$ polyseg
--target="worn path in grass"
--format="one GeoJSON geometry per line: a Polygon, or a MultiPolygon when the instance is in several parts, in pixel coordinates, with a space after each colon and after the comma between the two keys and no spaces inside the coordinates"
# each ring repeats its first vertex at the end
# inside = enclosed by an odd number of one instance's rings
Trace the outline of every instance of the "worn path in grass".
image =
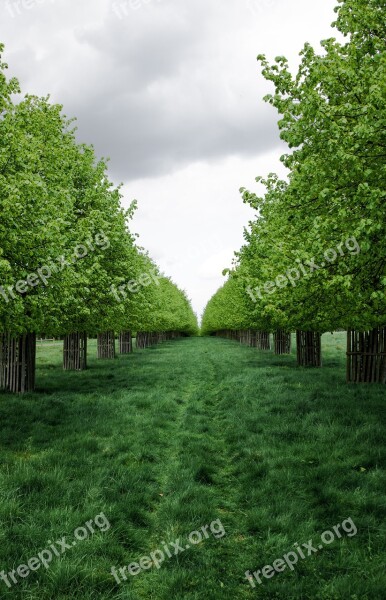
{"type": "Polygon", "coordinates": [[[300,370],[294,367],[294,356],[278,357],[219,339],[187,339],[108,362],[91,359],[89,371],[82,373],[63,373],[60,368],[60,348],[39,349],[38,393],[21,399],[0,394],[0,520],[0,567],[8,572],[47,547],[47,540],[74,539],[73,531],[103,511],[112,526],[107,532],[100,529],[56,559],[9,589],[1,580],[0,597],[34,600],[107,599],[147,600],[288,599],[333,600],[384,599],[383,551],[385,504],[385,401],[383,387],[345,386],[343,333],[324,338],[325,367],[320,370],[300,370]],[[359,533],[336,540],[316,554],[298,562],[293,571],[286,569],[252,588],[244,577],[245,570],[261,569],[290,551],[296,542],[320,541],[320,534],[351,517],[359,533]],[[169,543],[170,552],[178,538],[185,551],[165,559],[160,569],[148,568],[118,585],[109,571],[137,561],[169,543]],[[188,535],[219,519],[226,533],[216,523],[213,534],[195,546],[188,542],[188,535]]]}

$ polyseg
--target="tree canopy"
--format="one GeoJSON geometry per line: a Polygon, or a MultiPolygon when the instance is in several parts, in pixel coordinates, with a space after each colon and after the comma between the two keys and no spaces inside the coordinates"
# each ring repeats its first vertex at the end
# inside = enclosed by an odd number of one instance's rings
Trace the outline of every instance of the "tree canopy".
{"type": "MultiPolygon", "coordinates": [[[[278,110],[280,136],[288,144],[288,152],[281,159],[288,170],[288,180],[281,180],[274,174],[256,180],[264,185],[266,193],[262,196],[242,188],[243,200],[256,210],[257,215],[245,233],[245,244],[238,254],[229,278],[237,278],[251,300],[249,311],[256,326],[264,325],[267,330],[278,328],[326,331],[341,327],[365,330],[384,325],[386,312],[385,288],[386,284],[385,193],[385,35],[384,3],[379,0],[343,0],[336,9],[337,17],[334,25],[347,39],[342,43],[333,38],[322,41],[323,53],[319,55],[308,43],[304,46],[298,71],[293,77],[285,57],[277,57],[272,65],[263,54],[258,56],[264,78],[273,83],[275,91],[264,99],[278,110]]],[[[241,313],[246,309],[244,300],[240,305],[241,313]]],[[[213,303],[209,303],[207,311],[213,310],[213,303]]],[[[233,308],[229,304],[228,313],[233,314],[233,308]]]]}
{"type": "Polygon", "coordinates": [[[13,101],[12,96],[20,90],[17,81],[6,77],[6,63],[0,63],[0,332],[15,336],[33,332],[42,332],[60,335],[81,331],[91,333],[131,329],[147,331],[162,331],[169,327],[188,334],[196,332],[196,319],[186,295],[160,273],[156,265],[136,243],[136,235],[131,232],[130,225],[136,206],[134,201],[126,211],[122,207],[121,188],[113,185],[109,179],[106,161],[97,159],[92,146],[76,143],[74,122],[66,118],[60,105],[52,104],[49,98],[26,96],[21,101],[13,101]]]}

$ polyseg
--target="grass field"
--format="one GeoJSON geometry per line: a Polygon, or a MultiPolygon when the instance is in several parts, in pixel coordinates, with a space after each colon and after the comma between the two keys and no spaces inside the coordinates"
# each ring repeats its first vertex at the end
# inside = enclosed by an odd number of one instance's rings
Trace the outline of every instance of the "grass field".
{"type": "Polygon", "coordinates": [[[66,373],[61,370],[61,349],[59,345],[38,348],[38,393],[21,397],[0,394],[0,569],[7,574],[43,551],[48,569],[32,561],[30,574],[23,567],[10,588],[0,579],[0,597],[28,600],[108,599],[195,600],[240,599],[385,600],[385,516],[386,512],[385,439],[386,396],[384,386],[347,386],[344,381],[344,333],[323,337],[324,368],[306,371],[295,367],[295,356],[279,357],[223,340],[206,338],[186,339],[109,361],[96,361],[94,344],[90,344],[90,369],[83,373],[66,373]],[[317,551],[303,559],[268,578],[260,575],[261,583],[249,584],[244,572],[261,570],[312,539],[317,551]],[[143,570],[135,575],[123,570],[127,579],[119,585],[110,570],[138,562],[153,552],[163,552],[166,558],[159,569],[142,560],[143,570]],[[345,521],[343,533],[319,550],[322,533],[345,521]]]}

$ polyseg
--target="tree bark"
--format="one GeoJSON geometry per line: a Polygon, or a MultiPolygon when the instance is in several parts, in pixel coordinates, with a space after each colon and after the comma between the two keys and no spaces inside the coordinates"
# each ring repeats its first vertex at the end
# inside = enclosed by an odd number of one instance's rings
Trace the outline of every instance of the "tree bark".
{"type": "Polygon", "coordinates": [[[102,333],[98,334],[97,341],[97,354],[99,359],[115,359],[115,333],[112,331],[102,333]]]}
{"type": "Polygon", "coordinates": [[[36,353],[36,333],[31,333],[25,334],[19,337],[13,337],[10,333],[0,334],[0,388],[13,393],[26,393],[34,391],[35,387],[36,353]]]}
{"type": "Polygon", "coordinates": [[[348,383],[386,383],[386,327],[380,327],[369,331],[361,332],[350,330],[347,333],[347,368],[346,379],[348,383]]]}
{"type": "Polygon", "coordinates": [[[79,371],[87,369],[87,333],[83,332],[70,333],[64,337],[63,348],[63,370],[72,370],[79,371]]]}
{"type": "Polygon", "coordinates": [[[257,332],[254,330],[250,330],[250,339],[249,343],[250,347],[252,347],[256,348],[257,344],[257,332]]]}
{"type": "Polygon", "coordinates": [[[146,334],[143,332],[137,332],[136,337],[136,348],[139,349],[143,349],[147,346],[145,346],[146,342],[146,334]]]}
{"type": "Polygon", "coordinates": [[[271,349],[270,340],[270,336],[269,332],[263,331],[257,331],[256,334],[256,345],[257,349],[262,350],[269,350],[271,349]]]}
{"type": "Polygon", "coordinates": [[[274,350],[276,355],[291,354],[291,333],[288,333],[282,330],[277,330],[274,334],[274,350]]]}
{"type": "Polygon", "coordinates": [[[296,334],[297,348],[297,360],[298,366],[311,367],[322,367],[321,346],[321,334],[317,332],[297,330],[296,334]]]}
{"type": "Polygon", "coordinates": [[[132,337],[131,331],[125,331],[120,333],[119,339],[119,343],[120,353],[123,354],[128,354],[133,352],[133,348],[132,337]]]}

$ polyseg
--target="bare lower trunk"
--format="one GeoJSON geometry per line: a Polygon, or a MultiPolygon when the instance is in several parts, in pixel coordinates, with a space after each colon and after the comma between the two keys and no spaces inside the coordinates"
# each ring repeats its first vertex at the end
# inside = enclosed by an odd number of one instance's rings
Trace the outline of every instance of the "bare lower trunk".
{"type": "Polygon", "coordinates": [[[128,354],[133,352],[132,336],[131,331],[124,331],[126,332],[121,332],[119,338],[119,345],[120,353],[123,354],[128,354]]]}
{"type": "Polygon", "coordinates": [[[112,331],[102,333],[98,334],[97,341],[97,355],[99,359],[115,359],[115,333],[112,331]]]}
{"type": "Polygon", "coordinates": [[[137,332],[136,337],[136,348],[141,349],[147,348],[156,345],[161,342],[179,339],[182,337],[182,333],[175,331],[168,331],[164,332],[137,332]]]}
{"type": "Polygon", "coordinates": [[[347,382],[358,383],[386,383],[386,327],[382,327],[364,332],[349,330],[347,334],[347,382]]]}
{"type": "Polygon", "coordinates": [[[36,333],[29,333],[18,337],[14,337],[10,334],[0,334],[0,388],[13,393],[25,393],[34,391],[35,385],[36,349],[36,333]]]}
{"type": "Polygon", "coordinates": [[[171,332],[167,332],[168,338],[170,340],[174,340],[179,339],[183,336],[182,335],[180,332],[176,331],[169,331],[171,332]]]}
{"type": "Polygon", "coordinates": [[[296,334],[297,348],[297,360],[298,366],[311,367],[322,367],[321,348],[321,334],[317,332],[297,330],[296,334]]]}
{"type": "Polygon", "coordinates": [[[241,330],[239,333],[239,340],[241,344],[245,345],[249,345],[250,338],[250,334],[249,330],[241,330]]]}
{"type": "Polygon", "coordinates": [[[250,338],[249,343],[250,347],[255,347],[256,349],[257,343],[257,333],[255,330],[251,330],[250,333],[250,338]]]}
{"type": "Polygon", "coordinates": [[[291,354],[291,334],[286,332],[282,330],[277,330],[274,334],[274,350],[276,355],[291,354]]]}
{"type": "Polygon", "coordinates": [[[147,338],[147,334],[144,332],[137,332],[136,337],[136,348],[138,349],[142,349],[146,348],[147,338]]]}
{"type": "Polygon", "coordinates": [[[87,369],[87,333],[83,332],[70,333],[64,337],[63,350],[63,370],[74,370],[79,371],[87,369]]]}
{"type": "Polygon", "coordinates": [[[269,332],[263,331],[257,331],[256,334],[256,347],[260,350],[269,350],[271,349],[270,340],[270,336],[269,332]]]}

